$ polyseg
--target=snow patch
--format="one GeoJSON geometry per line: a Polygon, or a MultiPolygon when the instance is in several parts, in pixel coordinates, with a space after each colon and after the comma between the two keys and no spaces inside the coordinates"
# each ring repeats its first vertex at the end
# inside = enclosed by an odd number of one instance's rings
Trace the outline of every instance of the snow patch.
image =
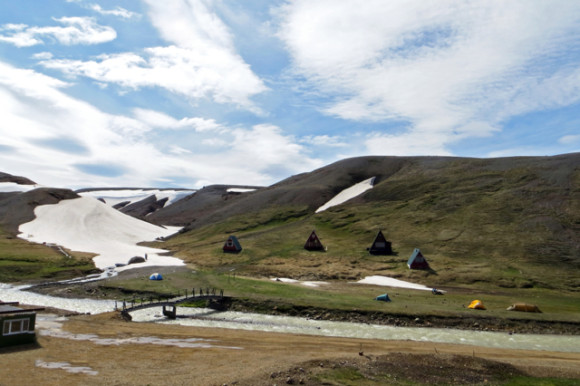
{"type": "Polygon", "coordinates": [[[61,245],[71,250],[98,254],[93,260],[96,266],[101,269],[113,266],[118,263],[126,264],[131,257],[147,255],[147,262],[129,265],[119,268],[119,271],[136,267],[150,266],[185,265],[180,259],[160,255],[168,251],[136,245],[144,241],[152,241],[158,238],[168,236],[179,231],[180,227],[161,227],[145,222],[124,214],[91,197],[81,197],[74,199],[61,201],[57,204],[39,206],[35,208],[36,219],[19,227],[20,237],[29,241],[39,243],[51,243],[61,245]]]}
{"type": "Polygon", "coordinates": [[[2,193],[15,192],[27,192],[31,190],[33,190],[40,187],[40,185],[27,185],[19,184],[12,182],[0,182],[0,192],[2,193]]]}
{"type": "Polygon", "coordinates": [[[381,286],[395,287],[412,289],[421,290],[427,290],[431,291],[433,289],[422,285],[404,281],[388,277],[375,275],[376,276],[368,276],[356,283],[363,284],[369,284],[381,286]]]}
{"type": "Polygon", "coordinates": [[[70,373],[78,373],[92,375],[98,375],[98,371],[96,371],[89,367],[83,366],[73,366],[67,362],[46,362],[39,359],[35,361],[35,366],[38,367],[50,369],[61,369],[66,371],[70,373]]]}
{"type": "Polygon", "coordinates": [[[287,278],[273,278],[270,280],[275,281],[282,282],[286,283],[299,284],[310,287],[318,287],[322,285],[327,285],[328,283],[327,282],[317,281],[301,281],[293,279],[287,278]]]}
{"type": "Polygon", "coordinates": [[[164,198],[169,198],[165,205],[168,206],[196,192],[195,190],[186,190],[134,189],[124,189],[122,190],[98,190],[83,192],[78,194],[85,197],[92,197],[103,200],[111,207],[123,202],[129,202],[127,205],[140,201],[155,194],[156,200],[160,200],[164,198]]]}
{"type": "Polygon", "coordinates": [[[331,207],[339,205],[349,200],[358,196],[373,187],[374,183],[376,177],[372,177],[368,179],[354,185],[342,191],[326,203],[317,209],[314,213],[319,213],[331,207]]]}

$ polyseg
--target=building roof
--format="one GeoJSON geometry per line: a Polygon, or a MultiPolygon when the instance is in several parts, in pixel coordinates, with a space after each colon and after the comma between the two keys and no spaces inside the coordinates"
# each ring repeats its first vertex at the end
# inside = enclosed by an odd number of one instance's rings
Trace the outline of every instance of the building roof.
{"type": "Polygon", "coordinates": [[[26,313],[31,313],[37,311],[42,310],[45,308],[24,309],[16,306],[20,304],[17,302],[1,302],[0,300],[0,314],[5,314],[26,313]]]}

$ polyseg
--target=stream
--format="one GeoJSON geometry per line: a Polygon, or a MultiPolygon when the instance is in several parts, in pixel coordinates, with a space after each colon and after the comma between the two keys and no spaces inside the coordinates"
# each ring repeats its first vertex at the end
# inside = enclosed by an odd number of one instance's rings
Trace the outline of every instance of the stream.
{"type": "MultiPolygon", "coordinates": [[[[476,331],[442,328],[402,327],[317,320],[296,317],[268,315],[183,307],[178,309],[179,317],[175,320],[168,320],[161,316],[161,307],[135,311],[131,313],[134,322],[154,322],[160,324],[176,324],[188,326],[236,329],[351,338],[394,340],[404,340],[458,344],[464,344],[484,347],[572,352],[580,352],[580,336],[560,335],[510,334],[503,332],[476,331]]],[[[95,314],[112,311],[115,306],[115,301],[109,300],[79,299],[62,298],[25,291],[28,286],[14,286],[0,283],[0,300],[7,302],[17,302],[45,307],[52,307],[74,312],[95,314]]]]}

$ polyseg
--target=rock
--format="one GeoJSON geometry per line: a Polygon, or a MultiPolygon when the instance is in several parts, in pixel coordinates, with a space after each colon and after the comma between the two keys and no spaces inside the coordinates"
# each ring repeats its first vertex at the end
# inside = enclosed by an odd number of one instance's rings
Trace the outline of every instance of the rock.
{"type": "Polygon", "coordinates": [[[128,264],[133,264],[142,263],[146,261],[144,257],[140,256],[133,256],[128,262],[128,264]]]}

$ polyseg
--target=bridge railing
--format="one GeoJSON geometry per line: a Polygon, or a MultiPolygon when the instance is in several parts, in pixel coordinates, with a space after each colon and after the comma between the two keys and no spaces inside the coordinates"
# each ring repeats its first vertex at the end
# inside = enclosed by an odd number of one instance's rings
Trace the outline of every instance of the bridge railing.
{"type": "MultiPolygon", "coordinates": [[[[223,289],[218,289],[206,287],[207,288],[200,288],[196,291],[193,287],[190,292],[188,289],[178,290],[176,294],[171,293],[162,295],[143,297],[134,297],[122,300],[122,306],[121,310],[126,310],[137,307],[151,305],[182,302],[187,300],[204,299],[211,297],[216,297],[223,298],[223,289]]],[[[115,302],[115,310],[119,309],[116,300],[115,302]]]]}

